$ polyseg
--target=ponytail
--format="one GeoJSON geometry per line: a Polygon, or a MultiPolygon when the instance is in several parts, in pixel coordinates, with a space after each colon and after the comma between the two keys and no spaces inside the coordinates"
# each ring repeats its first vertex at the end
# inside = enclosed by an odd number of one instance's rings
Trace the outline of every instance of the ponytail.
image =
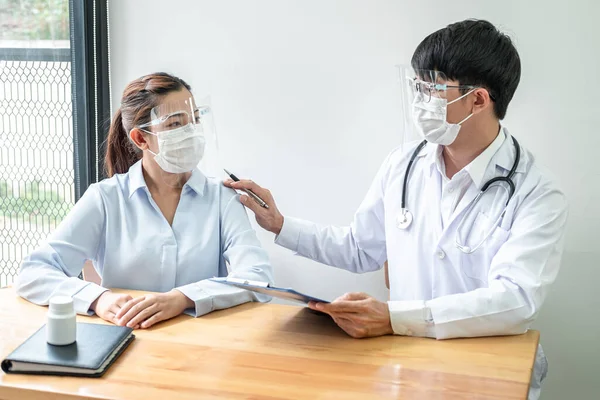
{"type": "Polygon", "coordinates": [[[127,133],[123,124],[122,111],[120,107],[116,113],[110,126],[107,141],[105,161],[105,172],[107,177],[111,177],[116,174],[126,173],[133,164],[138,161],[140,157],[134,146],[130,141],[127,133]]]}

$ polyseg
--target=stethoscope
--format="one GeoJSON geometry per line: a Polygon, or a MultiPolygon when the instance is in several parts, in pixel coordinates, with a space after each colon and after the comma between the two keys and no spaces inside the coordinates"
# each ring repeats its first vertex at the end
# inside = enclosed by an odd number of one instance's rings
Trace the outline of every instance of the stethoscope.
{"type": "MultiPolygon", "coordinates": [[[[500,222],[506,211],[506,207],[511,199],[515,191],[515,186],[512,180],[520,160],[520,147],[518,142],[515,138],[511,136],[516,151],[515,160],[507,176],[501,176],[490,179],[483,186],[464,214],[466,217],[486,191],[494,184],[504,182],[508,185],[509,193],[504,209],[490,230],[478,244],[472,247],[460,243],[459,232],[460,232],[465,220],[464,216],[457,228],[456,245],[459,249],[465,253],[470,254],[477,250],[488,238],[500,222]]],[[[397,225],[399,229],[407,229],[411,224],[413,220],[413,215],[406,207],[406,198],[409,176],[413,165],[418,155],[428,142],[424,139],[417,147],[412,154],[406,169],[403,182],[403,189],[401,201],[401,211],[397,218],[397,225]]]]}

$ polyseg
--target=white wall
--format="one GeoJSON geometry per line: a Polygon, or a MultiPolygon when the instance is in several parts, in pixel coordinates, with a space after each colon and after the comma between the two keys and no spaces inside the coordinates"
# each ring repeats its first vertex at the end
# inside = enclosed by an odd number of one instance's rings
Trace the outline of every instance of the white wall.
{"type": "MultiPolygon", "coordinates": [[[[600,8],[595,1],[518,1],[346,1],[320,0],[204,1],[114,0],[110,2],[111,69],[114,107],[118,106],[125,83],[143,74],[165,69],[191,82],[197,95],[211,93],[224,164],[239,175],[249,177],[272,190],[281,209],[287,214],[329,224],[348,224],[385,154],[400,143],[398,95],[393,65],[408,62],[415,47],[427,34],[452,22],[471,17],[488,19],[513,35],[522,58],[523,71],[521,84],[505,121],[511,132],[538,155],[538,160],[554,172],[570,198],[570,219],[562,270],[537,324],[551,365],[543,399],[596,398],[599,345],[592,339],[600,337],[597,285],[600,279],[598,235],[600,190],[598,186],[600,171],[593,165],[600,142],[598,131],[600,58],[598,48],[600,30],[596,21],[600,8]]],[[[363,290],[383,299],[387,296],[381,272],[358,276],[301,259],[272,244],[272,235],[260,232],[261,240],[271,255],[278,282],[331,300],[346,291],[363,290]]]]}

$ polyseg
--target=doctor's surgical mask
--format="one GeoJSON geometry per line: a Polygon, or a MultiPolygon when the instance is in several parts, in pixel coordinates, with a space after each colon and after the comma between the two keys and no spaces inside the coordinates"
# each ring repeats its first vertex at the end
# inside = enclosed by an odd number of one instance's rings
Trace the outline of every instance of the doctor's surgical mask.
{"type": "Polygon", "coordinates": [[[471,113],[455,125],[447,121],[447,107],[465,97],[480,87],[473,85],[449,85],[444,74],[438,71],[417,71],[414,76],[405,75],[408,92],[407,99],[412,99],[412,119],[417,132],[420,136],[429,142],[442,145],[449,145],[455,140],[463,123],[474,115],[471,113]],[[468,91],[452,101],[447,101],[447,91],[450,87],[468,91]]]}

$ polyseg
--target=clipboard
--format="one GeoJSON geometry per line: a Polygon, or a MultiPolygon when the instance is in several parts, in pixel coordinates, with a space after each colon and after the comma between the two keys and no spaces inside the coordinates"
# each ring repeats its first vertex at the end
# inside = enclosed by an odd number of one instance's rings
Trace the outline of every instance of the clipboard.
{"type": "Polygon", "coordinates": [[[220,283],[263,294],[287,300],[299,302],[306,304],[310,302],[328,303],[330,302],[304,294],[289,288],[281,288],[270,285],[268,282],[264,282],[240,279],[241,278],[231,278],[219,277],[217,278],[210,278],[209,280],[220,283]]]}

